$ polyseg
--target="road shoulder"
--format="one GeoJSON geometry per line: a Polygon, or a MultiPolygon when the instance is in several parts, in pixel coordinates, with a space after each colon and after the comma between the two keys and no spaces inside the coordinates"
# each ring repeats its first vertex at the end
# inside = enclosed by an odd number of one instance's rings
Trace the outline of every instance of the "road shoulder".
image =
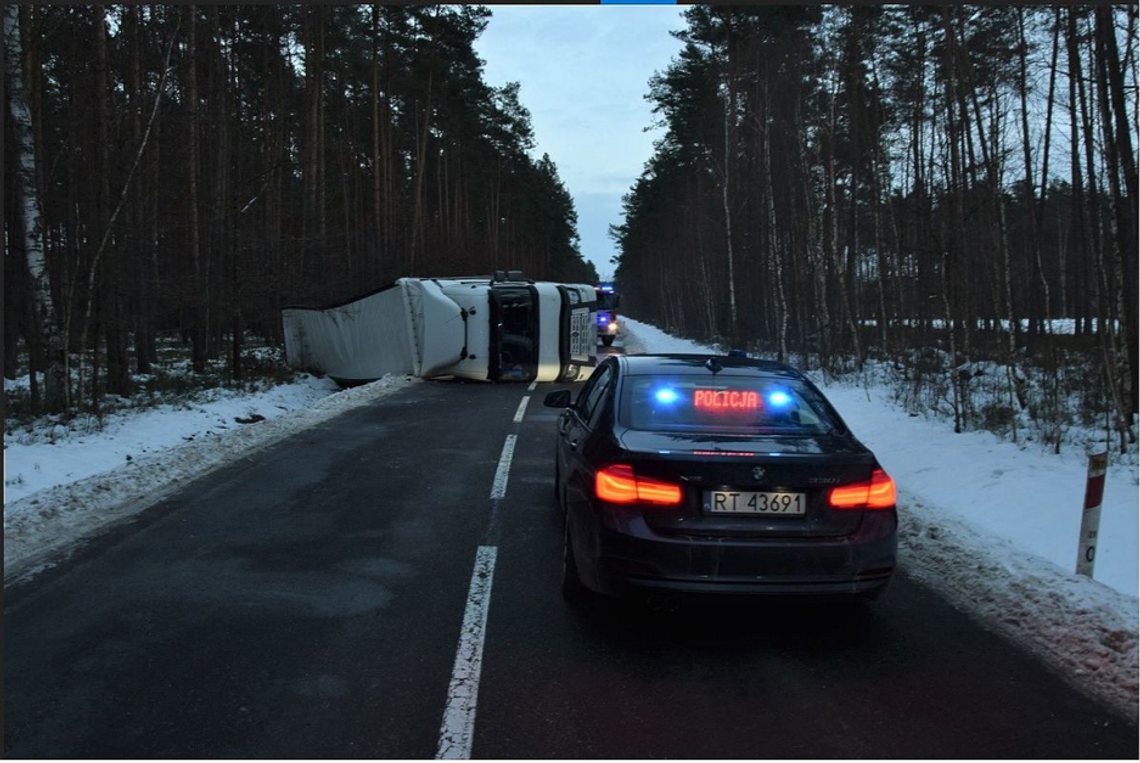
{"type": "Polygon", "coordinates": [[[368,405],[404,389],[417,381],[408,377],[390,377],[331,395],[310,407],[231,431],[211,435],[131,461],[110,471],[35,493],[5,506],[4,533],[5,586],[29,580],[67,556],[89,536],[103,531],[144,511],[191,482],[241,458],[245,458],[285,438],[358,407],[368,405]]]}

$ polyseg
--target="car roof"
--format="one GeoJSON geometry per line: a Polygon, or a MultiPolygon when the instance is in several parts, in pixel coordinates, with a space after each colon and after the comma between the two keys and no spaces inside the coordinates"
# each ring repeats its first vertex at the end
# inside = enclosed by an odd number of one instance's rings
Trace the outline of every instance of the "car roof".
{"type": "Polygon", "coordinates": [[[642,354],[618,356],[623,372],[627,375],[654,375],[658,374],[681,375],[702,375],[711,373],[709,366],[710,361],[719,366],[718,375],[737,376],[759,376],[804,379],[803,374],[786,364],[734,355],[669,353],[665,354],[642,354]]]}

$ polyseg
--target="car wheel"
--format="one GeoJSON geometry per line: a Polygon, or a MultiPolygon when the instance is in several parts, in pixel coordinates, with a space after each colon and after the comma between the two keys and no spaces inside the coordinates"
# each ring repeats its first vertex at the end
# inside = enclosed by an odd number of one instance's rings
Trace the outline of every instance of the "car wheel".
{"type": "Polygon", "coordinates": [[[561,583],[562,598],[571,603],[577,603],[583,601],[588,595],[588,590],[581,580],[579,575],[569,530],[569,517],[564,524],[563,561],[561,583]]]}
{"type": "Polygon", "coordinates": [[[614,340],[614,336],[603,336],[602,341],[603,345],[607,347],[612,346],[614,340]]]}

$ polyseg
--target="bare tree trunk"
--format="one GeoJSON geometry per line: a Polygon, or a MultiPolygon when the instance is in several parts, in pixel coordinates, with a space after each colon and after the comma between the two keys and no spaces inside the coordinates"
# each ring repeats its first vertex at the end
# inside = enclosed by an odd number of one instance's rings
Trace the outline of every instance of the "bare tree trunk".
{"type": "MultiPolygon", "coordinates": [[[[423,189],[426,166],[427,147],[429,128],[432,119],[434,74],[436,56],[438,15],[439,11],[437,6],[435,13],[430,34],[430,49],[426,87],[425,103],[416,146],[416,172],[414,188],[413,211],[409,265],[410,270],[414,272],[418,248],[422,245],[423,231],[423,189]]],[[[498,217],[496,217],[496,228],[498,224],[498,217]]]]}
{"type": "MultiPolygon", "coordinates": [[[[1018,58],[1019,67],[1018,90],[1020,99],[1023,160],[1024,166],[1024,190],[1025,215],[1028,219],[1030,231],[1030,247],[1032,251],[1035,268],[1041,274],[1041,262],[1039,220],[1036,211],[1036,194],[1034,186],[1028,112],[1027,81],[1027,67],[1026,63],[1028,46],[1025,34],[1024,8],[1018,8],[1019,53],[1018,58]]],[[[1027,305],[1027,312],[1031,327],[1038,317],[1032,310],[1032,305],[1027,305]]],[[[1048,291],[1046,281],[1045,295],[1048,291]]]]}
{"type": "Polygon", "coordinates": [[[887,261],[881,228],[881,211],[882,203],[881,194],[880,139],[876,134],[874,142],[872,170],[873,174],[872,193],[874,236],[876,252],[876,266],[879,318],[879,331],[882,350],[885,356],[890,356],[890,345],[888,331],[888,322],[886,304],[886,277],[887,261]]]}
{"type": "MultiPolygon", "coordinates": [[[[322,263],[327,262],[329,255],[327,250],[328,240],[327,217],[327,180],[325,126],[324,70],[325,66],[325,12],[322,7],[318,16],[317,43],[316,101],[316,140],[317,156],[316,191],[317,195],[316,202],[319,235],[318,250],[322,263]]],[[[327,278],[327,268],[323,266],[319,269],[322,275],[322,284],[327,278]]]]}
{"type": "MultiPolygon", "coordinates": [[[[420,133],[417,139],[416,176],[414,190],[412,237],[409,260],[410,271],[414,273],[417,251],[422,244],[423,196],[423,189],[426,166],[427,143],[432,111],[432,94],[434,71],[429,69],[426,87],[426,99],[420,133]]],[[[496,217],[496,227],[498,222],[496,217]]]]}
{"type": "MultiPolygon", "coordinates": [[[[1106,299],[1112,299],[1114,309],[1108,310],[1110,319],[1115,315],[1119,325],[1109,328],[1108,336],[1116,340],[1113,350],[1114,365],[1119,365],[1119,394],[1123,407],[1120,420],[1122,434],[1126,429],[1129,439],[1134,439],[1128,414],[1133,410],[1132,402],[1134,397],[1130,334],[1131,324],[1131,306],[1126,303],[1124,277],[1125,250],[1136,245],[1129,235],[1130,219],[1120,185],[1117,144],[1114,140],[1107,88],[1105,53],[1102,41],[1099,37],[1095,59],[1097,93],[1101,114],[1101,124],[1104,140],[1104,153],[1110,190],[1113,202],[1113,214],[1109,215],[1113,244],[1112,273],[1113,277],[1110,288],[1107,273],[1102,274],[1106,287],[1106,299]]],[[[1102,258],[1102,267],[1108,268],[1102,258]]],[[[1123,435],[1120,442],[1125,445],[1123,435]]]]}
{"type": "MultiPolygon", "coordinates": [[[[1049,280],[1045,272],[1041,249],[1043,208],[1047,197],[1049,177],[1048,173],[1057,68],[1059,53],[1060,9],[1054,11],[1049,84],[1048,88],[1046,121],[1044,128],[1040,202],[1034,194],[1032,213],[1035,236],[1035,248],[1036,264],[1041,284],[1044,305],[1043,319],[1050,384],[1048,396],[1052,410],[1052,440],[1055,453],[1060,454],[1064,419],[1061,402],[1059,365],[1052,333],[1053,314],[1049,280]]],[[[1022,96],[1023,130],[1027,130],[1026,119],[1024,50],[1022,60],[1022,96]]],[[[1064,285],[1064,241],[1058,248],[1061,257],[1062,295],[1064,285]]],[[[1062,316],[1064,312],[1064,300],[1062,296],[1062,316]]],[[[1027,131],[1022,140],[1028,141],[1027,131]]],[[[1027,161],[1027,179],[1030,177],[1027,161]]]]}
{"type": "Polygon", "coordinates": [[[761,125],[762,153],[761,173],[764,177],[764,188],[766,219],[766,234],[767,250],[775,265],[775,269],[778,303],[778,359],[783,363],[788,355],[787,339],[789,315],[784,278],[783,259],[779,250],[775,205],[771,148],[773,123],[771,118],[768,91],[767,71],[765,70],[763,92],[763,113],[761,125]]]}
{"type": "MultiPolygon", "coordinates": [[[[119,292],[122,270],[119,246],[110,244],[112,233],[108,210],[111,200],[109,177],[111,173],[108,102],[110,93],[106,35],[106,15],[104,5],[93,6],[95,97],[97,164],[96,240],[103,239],[97,257],[93,258],[90,279],[90,289],[99,291],[98,302],[101,308],[101,322],[106,338],[107,366],[106,384],[109,394],[129,395],[130,380],[119,292]],[[102,270],[98,269],[100,256],[102,260],[102,270]]],[[[92,394],[94,400],[97,393],[93,385],[92,394]]],[[[121,201],[115,212],[122,207],[121,201]]]]}
{"type": "MultiPolygon", "coordinates": [[[[1120,174],[1135,183],[1135,169],[1132,157],[1127,114],[1118,112],[1116,116],[1117,133],[1114,137],[1112,113],[1109,88],[1113,70],[1119,75],[1111,8],[1097,9],[1097,42],[1095,58],[1097,91],[1104,139],[1103,151],[1106,161],[1114,214],[1110,216],[1114,246],[1113,268],[1115,287],[1112,294],[1119,320],[1117,352],[1121,363],[1121,394],[1130,413],[1137,410],[1137,364],[1132,338],[1136,330],[1135,283],[1136,233],[1135,222],[1137,198],[1125,199],[1120,183],[1120,174]]],[[[1116,100],[1116,87],[1111,97],[1116,100]]]]}
{"type": "Polygon", "coordinates": [[[208,334],[203,307],[199,298],[204,288],[202,276],[199,235],[198,158],[199,100],[197,78],[197,5],[189,5],[187,9],[188,40],[186,57],[185,94],[188,114],[187,127],[187,201],[188,209],[187,232],[187,244],[193,280],[193,299],[191,336],[192,348],[192,368],[195,373],[204,373],[206,366],[206,342],[208,334]]]}
{"type": "Polygon", "coordinates": [[[37,185],[33,124],[22,74],[22,49],[19,24],[19,5],[10,4],[5,8],[4,25],[4,38],[9,106],[17,163],[15,168],[18,205],[22,223],[24,255],[30,277],[31,299],[38,331],[42,337],[48,366],[45,382],[45,401],[50,408],[60,407],[67,413],[71,406],[64,362],[64,346],[50,285],[42,233],[43,220],[37,185]]]}
{"type": "MultiPolygon", "coordinates": [[[[147,287],[147,296],[151,320],[151,328],[148,333],[146,347],[149,362],[154,363],[158,361],[155,319],[156,307],[160,300],[161,273],[159,260],[160,232],[160,223],[159,216],[162,205],[160,189],[162,176],[161,159],[161,123],[152,117],[154,139],[150,144],[152,170],[149,177],[150,203],[150,227],[148,239],[149,247],[147,262],[150,277],[147,287]]],[[[173,14],[181,27],[181,14],[176,9],[173,14]]],[[[162,89],[158,87],[155,92],[156,104],[162,89]]],[[[164,65],[164,73],[169,73],[169,65],[167,61],[164,65]]],[[[152,5],[151,24],[155,21],[154,7],[152,5]]],[[[164,87],[166,80],[160,79],[164,87]]]]}
{"type": "MultiPolygon", "coordinates": [[[[1079,252],[1082,261],[1087,261],[1090,256],[1086,226],[1083,196],[1083,183],[1081,168],[1079,134],[1076,126],[1078,118],[1077,82],[1078,78],[1075,18],[1070,10],[1066,15],[1068,24],[1066,32],[1066,38],[1069,90],[1070,136],[1070,179],[1072,198],[1072,215],[1079,252]]],[[[1077,320],[1076,333],[1080,334],[1084,307],[1082,303],[1087,301],[1087,295],[1074,290],[1073,300],[1076,306],[1075,311],[1077,320]]]]}
{"type": "MultiPolygon", "coordinates": [[[[820,240],[821,232],[817,220],[818,211],[812,191],[809,170],[807,151],[807,136],[802,117],[802,93],[798,92],[793,130],[797,138],[797,145],[802,176],[801,183],[805,208],[805,239],[807,243],[807,255],[811,273],[814,301],[816,308],[816,323],[819,336],[819,350],[821,366],[827,367],[830,363],[831,337],[830,317],[826,294],[827,280],[826,258],[820,240]]],[[[805,344],[803,351],[807,354],[808,348],[805,344]]]]}
{"type": "Polygon", "coordinates": [[[1039,201],[1035,200],[1034,205],[1035,227],[1038,232],[1038,244],[1036,249],[1037,263],[1043,289],[1046,325],[1051,331],[1052,310],[1049,281],[1046,276],[1041,258],[1040,233],[1042,225],[1041,218],[1048,191],[1048,171],[1053,117],[1055,85],[1059,52],[1060,10],[1055,10],[1049,84],[1047,100],[1047,109],[1042,150],[1041,195],[1039,201]]]}
{"type": "MultiPolygon", "coordinates": [[[[134,283],[134,330],[136,370],[140,374],[149,374],[151,370],[148,348],[151,328],[151,301],[146,285],[144,255],[145,246],[140,244],[142,223],[145,216],[145,202],[142,194],[137,194],[126,210],[128,214],[127,227],[131,232],[130,257],[134,283]]],[[[143,129],[144,93],[141,72],[141,38],[143,33],[142,6],[136,6],[124,11],[129,14],[131,54],[126,85],[130,101],[130,117],[131,139],[135,146],[141,145],[143,129]]]]}
{"type": "Polygon", "coordinates": [[[953,283],[952,268],[961,220],[961,208],[959,196],[961,188],[960,157],[958,126],[955,121],[954,74],[955,68],[952,64],[952,32],[950,24],[949,10],[944,5],[942,14],[947,40],[944,50],[946,61],[945,85],[946,119],[950,160],[950,179],[948,191],[949,214],[941,217],[943,226],[942,247],[942,299],[950,350],[949,373],[956,433],[961,433],[963,423],[961,386],[958,371],[958,359],[952,293],[953,283]]]}
{"type": "MultiPolygon", "coordinates": [[[[1102,39],[1104,50],[1101,56],[1107,72],[1116,124],[1115,143],[1120,159],[1128,195],[1134,205],[1138,196],[1137,171],[1131,141],[1132,129],[1129,123],[1125,97],[1126,88],[1123,73],[1122,60],[1119,54],[1113,17],[1114,8],[1109,5],[1096,8],[1097,35],[1102,39]]],[[[1127,38],[1131,41],[1133,37],[1131,31],[1127,38]]],[[[1132,212],[1137,213],[1133,205],[1132,212]]]]}
{"type": "Polygon", "coordinates": [[[373,213],[373,225],[375,245],[374,262],[377,279],[382,279],[384,270],[381,239],[383,222],[382,209],[382,191],[381,132],[379,100],[380,79],[379,58],[379,27],[380,5],[375,3],[372,7],[372,45],[371,49],[372,81],[371,103],[372,117],[373,213]]]}
{"type": "Polygon", "coordinates": [[[729,334],[730,341],[734,341],[737,333],[738,319],[736,296],[731,208],[729,187],[730,183],[730,174],[731,136],[730,123],[734,120],[733,109],[733,98],[727,96],[725,100],[726,104],[724,118],[724,148],[725,152],[721,187],[722,193],[721,197],[725,223],[726,254],[727,260],[729,306],[730,315],[729,334]]]}

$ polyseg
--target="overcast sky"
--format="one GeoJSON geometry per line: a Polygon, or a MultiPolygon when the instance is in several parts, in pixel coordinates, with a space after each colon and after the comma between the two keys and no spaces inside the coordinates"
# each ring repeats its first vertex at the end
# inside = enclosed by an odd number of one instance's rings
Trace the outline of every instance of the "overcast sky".
{"type": "Polygon", "coordinates": [[[602,277],[612,276],[614,266],[610,262],[616,251],[607,234],[609,224],[620,222],[620,201],[652,153],[652,141],[660,133],[643,131],[652,121],[651,105],[644,100],[651,74],[666,67],[681,45],[669,32],[682,27],[681,8],[674,6],[633,6],[599,5],[554,7],[492,6],[493,16],[475,48],[486,63],[486,80],[497,87],[512,80],[521,83],[520,101],[532,112],[537,157],[549,152],[575,201],[582,254],[594,263],[602,277]]]}

